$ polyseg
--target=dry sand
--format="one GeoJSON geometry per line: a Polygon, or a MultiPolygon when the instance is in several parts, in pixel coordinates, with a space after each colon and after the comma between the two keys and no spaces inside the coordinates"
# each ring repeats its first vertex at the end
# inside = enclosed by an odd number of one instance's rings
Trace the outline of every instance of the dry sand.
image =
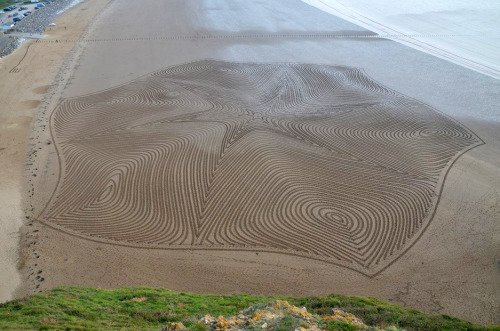
{"type": "Polygon", "coordinates": [[[12,299],[12,293],[19,284],[21,279],[15,266],[19,263],[22,268],[25,262],[19,259],[18,251],[19,231],[25,219],[25,207],[22,202],[22,197],[32,190],[31,186],[24,186],[23,175],[23,165],[26,154],[26,146],[30,143],[37,143],[36,135],[28,142],[32,120],[45,95],[59,71],[64,60],[74,45],[73,43],[55,43],[56,40],[74,40],[78,39],[83,30],[104,4],[94,1],[80,5],[61,15],[55,22],[60,25],[60,29],[48,29],[43,43],[39,43],[35,40],[30,40],[24,43],[15,52],[8,56],[0,59],[0,90],[2,102],[0,112],[0,174],[0,199],[2,203],[0,210],[0,261],[1,266],[0,273],[0,301],[12,299]]]}
{"type": "MultiPolygon", "coordinates": [[[[225,2],[214,3],[215,10],[196,1],[139,3],[131,0],[106,3],[90,0],[76,6],[58,19],[57,28],[44,42],[33,44],[46,56],[60,55],[54,62],[53,75],[63,66],[50,88],[34,122],[29,155],[26,160],[26,205],[30,219],[23,238],[25,263],[19,296],[60,285],[81,285],[99,287],[138,286],[162,286],[174,290],[220,293],[239,292],[304,295],[333,293],[368,295],[434,313],[445,313],[481,323],[499,323],[500,274],[498,270],[499,160],[500,149],[499,124],[461,116],[468,113],[479,119],[493,116],[498,82],[386,40],[372,39],[374,34],[297,2],[283,9],[276,0],[263,7],[244,1],[233,6],[225,2]],[[328,178],[313,178],[296,192],[307,196],[279,207],[276,218],[302,216],[305,234],[297,233],[297,242],[289,235],[281,247],[277,223],[259,236],[259,229],[227,225],[243,209],[234,206],[255,203],[244,196],[245,190],[234,186],[249,179],[212,181],[210,185],[192,176],[210,168],[208,157],[221,151],[210,151],[218,126],[195,124],[214,120],[217,114],[189,116],[188,112],[198,108],[230,109],[218,121],[227,127],[240,121],[253,123],[252,132],[269,132],[270,123],[286,123],[288,110],[303,111],[306,100],[316,112],[307,114],[310,122],[319,114],[334,116],[323,107],[339,101],[357,111],[378,105],[379,120],[394,131],[369,133],[376,123],[368,124],[362,131],[348,126],[368,119],[370,114],[354,119],[344,116],[344,122],[310,123],[311,132],[300,127],[307,119],[288,125],[294,139],[278,139],[276,135],[253,135],[241,148],[249,152],[257,145],[263,150],[274,148],[268,172],[276,171],[275,161],[290,164],[278,172],[281,176],[308,175],[303,169],[318,167],[318,174],[335,167],[350,199],[364,188],[375,192],[362,198],[366,203],[357,220],[344,224],[369,238],[375,248],[359,254],[358,268],[346,268],[356,249],[364,250],[363,243],[351,237],[342,254],[336,253],[343,236],[313,232],[324,215],[341,226],[343,205],[332,211],[314,205],[319,199],[331,204],[339,197],[328,178]],[[257,105],[243,93],[221,89],[227,82],[212,84],[198,80],[200,76],[218,80],[213,69],[207,73],[175,77],[170,74],[146,76],[149,72],[207,58],[220,58],[219,72],[237,72],[253,67],[249,63],[311,63],[323,66],[282,65],[275,76],[262,81],[276,83],[271,97],[250,88],[263,101],[257,105]],[[191,161],[176,166],[183,176],[174,186],[151,185],[148,176],[177,180],[155,165],[137,167],[151,156],[165,160],[160,148],[173,150],[172,136],[179,136],[174,145],[187,146],[172,162],[195,159],[207,165],[190,174],[191,161]],[[305,68],[328,72],[318,79],[340,88],[336,101],[328,100],[328,93],[310,98],[295,75],[305,75],[305,68]],[[164,214],[165,199],[140,200],[154,192],[178,192],[164,214]],[[312,204],[296,208],[315,189],[303,190],[312,181],[317,179],[316,187],[333,193],[319,192],[312,204]],[[410,139],[406,145],[397,146],[398,142],[419,136],[431,139],[430,150],[410,139]],[[375,198],[385,189],[401,201],[395,205],[375,198]],[[217,185],[232,187],[235,203],[220,209],[229,199],[217,185]],[[378,138],[397,145],[371,154],[378,138]],[[363,172],[349,180],[362,167],[379,174],[357,183],[363,172]],[[216,194],[200,203],[195,197],[212,185],[216,194]],[[398,170],[404,175],[379,183],[376,178],[398,170]],[[210,217],[205,230],[197,218],[231,212],[223,218],[210,217]],[[393,223],[393,241],[379,237],[393,223]],[[126,116],[113,113],[114,109],[141,109],[126,116]],[[414,149],[405,158],[397,159],[398,147],[405,154],[405,147],[414,149]],[[400,193],[403,186],[420,187],[419,192],[400,193]],[[402,225],[412,235],[405,241],[399,233],[402,225]],[[112,117],[98,117],[100,109],[108,109],[112,117]],[[306,141],[316,144],[310,151],[303,151],[306,141]],[[74,43],[92,17],[80,43],[74,43]],[[308,155],[299,163],[292,161],[297,154],[308,155]],[[144,169],[140,176],[125,176],[135,170],[144,169]],[[235,71],[233,62],[248,63],[235,71]],[[161,13],[161,19],[152,20],[152,12],[161,13]],[[338,152],[340,142],[349,158],[338,152]],[[377,263],[368,257],[382,253],[377,263]],[[441,193],[440,186],[447,172],[448,176],[441,193]],[[321,27],[313,24],[319,19],[326,23],[321,27]],[[102,107],[85,112],[98,102],[102,107]],[[333,139],[324,132],[340,133],[333,139]],[[164,216],[172,211],[174,222],[164,216]],[[130,25],[147,19],[149,24],[130,25]],[[177,90],[164,90],[171,83],[177,90]],[[102,177],[107,183],[91,182],[102,177]],[[425,130],[407,130],[417,125],[425,130]],[[253,245],[237,251],[230,248],[253,245]],[[330,60],[323,54],[336,54],[330,60]],[[353,101],[365,99],[365,105],[353,101]],[[340,262],[330,263],[335,256],[340,262]],[[415,157],[421,153],[429,158],[415,157]]],[[[236,154],[228,164],[240,170],[222,172],[222,178],[246,174],[236,154]]],[[[269,225],[276,221],[271,212],[263,218],[269,225]]],[[[228,146],[239,139],[229,138],[219,146],[228,146]]],[[[265,183],[257,174],[250,182],[265,183]]],[[[233,132],[250,132],[241,125],[233,132]]],[[[230,81],[236,86],[242,82],[232,77],[230,81]]],[[[22,75],[28,66],[11,75],[22,75]]],[[[36,91],[50,85],[44,81],[36,91]]],[[[22,48],[4,61],[18,55],[22,48]]]]}

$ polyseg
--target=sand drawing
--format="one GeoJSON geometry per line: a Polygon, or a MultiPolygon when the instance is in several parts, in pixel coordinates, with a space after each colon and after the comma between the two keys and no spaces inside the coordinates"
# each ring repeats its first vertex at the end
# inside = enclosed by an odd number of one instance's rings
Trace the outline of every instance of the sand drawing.
{"type": "Polygon", "coordinates": [[[60,177],[54,194],[39,218],[44,223],[68,233],[110,243],[161,249],[222,249],[278,252],[297,255],[343,266],[371,276],[381,271],[403,254],[421,235],[433,217],[447,172],[457,158],[466,151],[483,143],[473,132],[427,105],[385,87],[370,78],[359,68],[326,65],[237,63],[205,60],[164,69],[111,89],[62,101],[51,115],[51,130],[60,164],[60,177]]]}

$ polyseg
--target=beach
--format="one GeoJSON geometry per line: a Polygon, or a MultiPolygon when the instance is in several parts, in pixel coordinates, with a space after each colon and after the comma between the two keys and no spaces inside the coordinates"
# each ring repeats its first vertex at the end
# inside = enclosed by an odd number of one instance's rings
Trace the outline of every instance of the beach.
{"type": "Polygon", "coordinates": [[[0,272],[0,277],[3,285],[0,290],[0,300],[5,301],[13,298],[15,289],[21,284],[22,278],[17,269],[24,267],[24,260],[20,255],[19,243],[23,246],[30,245],[32,238],[28,237],[29,230],[21,230],[22,226],[31,223],[26,217],[26,213],[31,208],[23,204],[25,197],[29,195],[30,187],[25,183],[24,178],[25,161],[27,146],[34,143],[33,139],[29,139],[33,119],[39,106],[43,105],[43,101],[47,98],[46,94],[60,70],[64,60],[73,47],[74,43],[55,44],[55,40],[69,39],[73,40],[78,39],[84,29],[100,8],[101,4],[91,3],[74,8],[57,18],[56,23],[61,24],[61,28],[56,31],[48,28],[44,37],[47,42],[38,44],[36,39],[27,41],[12,54],[0,59],[2,101],[1,116],[2,127],[0,131],[2,146],[0,158],[3,170],[0,175],[1,191],[3,204],[0,210],[2,244],[0,258],[4,267],[0,272]],[[81,18],[76,24],[75,17],[81,18]]]}
{"type": "Polygon", "coordinates": [[[2,260],[9,261],[1,277],[10,281],[1,300],[17,297],[58,286],[90,286],[94,287],[153,286],[204,293],[284,294],[301,296],[334,293],[371,296],[431,313],[447,314],[484,324],[499,323],[498,222],[500,137],[498,112],[500,82],[495,78],[414,49],[297,0],[284,7],[278,0],[265,3],[210,1],[154,2],[86,0],[60,15],[43,39],[26,41],[14,53],[0,60],[3,128],[0,133],[12,142],[0,149],[0,161],[10,170],[1,173],[1,193],[11,202],[0,210],[10,243],[2,260]],[[21,258],[16,257],[15,243],[19,240],[21,258]]]}

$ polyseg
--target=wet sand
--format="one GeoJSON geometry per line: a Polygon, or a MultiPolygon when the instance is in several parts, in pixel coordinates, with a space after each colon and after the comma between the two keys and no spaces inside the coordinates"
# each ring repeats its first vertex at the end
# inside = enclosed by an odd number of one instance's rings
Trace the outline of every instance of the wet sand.
{"type": "Polygon", "coordinates": [[[112,244],[167,249],[274,251],[324,261],[360,272],[368,277],[377,275],[393,263],[418,240],[433,218],[445,177],[456,159],[469,150],[484,144],[473,132],[429,107],[378,84],[357,68],[325,65],[240,63],[205,60],[168,68],[105,91],[62,101],[50,116],[51,140],[55,147],[60,168],[55,191],[37,220],[58,230],[112,244]]]}
{"type": "MultiPolygon", "coordinates": [[[[220,293],[242,292],[305,295],[333,293],[368,295],[434,313],[445,313],[481,323],[498,323],[499,294],[498,249],[498,186],[499,126],[494,117],[498,96],[498,81],[386,40],[374,38],[372,33],[299,2],[284,8],[274,1],[263,7],[245,1],[233,6],[221,1],[203,5],[196,1],[161,3],[157,13],[167,13],[167,19],[150,20],[150,25],[130,26],[132,14],[151,18],[151,11],[137,11],[137,1],[112,2],[94,19],[81,40],[66,59],[34,123],[26,176],[29,192],[25,199],[33,225],[26,227],[22,295],[60,285],[81,285],[99,287],[140,286],[161,286],[175,290],[220,293]],[[375,98],[377,104],[403,104],[408,108],[395,107],[413,121],[421,111],[430,114],[417,122],[425,128],[433,128],[425,119],[437,115],[444,127],[426,131],[424,137],[437,135],[455,147],[443,149],[451,154],[434,151],[423,155],[441,155],[442,166],[415,165],[426,158],[407,159],[367,157],[377,134],[366,140],[348,139],[358,147],[342,150],[351,154],[350,164],[383,164],[388,159],[395,160],[387,168],[400,169],[430,191],[415,199],[412,208],[402,208],[402,213],[416,213],[409,219],[392,212],[378,224],[414,224],[411,240],[400,242],[400,249],[379,260],[379,266],[367,264],[357,268],[346,268],[351,251],[341,255],[341,263],[329,263],[339,246],[327,246],[328,236],[317,237],[313,230],[295,242],[287,236],[288,246],[269,248],[269,241],[280,241],[279,231],[265,241],[251,226],[245,231],[221,230],[242,208],[230,209],[242,202],[250,188],[232,188],[235,202],[217,210],[231,199],[222,194],[202,203],[204,216],[230,210],[206,235],[206,246],[195,247],[204,232],[199,229],[165,232],[170,223],[180,228],[193,220],[199,202],[193,199],[187,210],[175,210],[174,222],[164,215],[187,204],[172,202],[162,215],[162,199],[141,201],[150,185],[143,175],[123,176],[141,162],[131,156],[159,147],[175,135],[191,137],[189,131],[210,132],[212,127],[194,128],[186,111],[223,99],[222,107],[230,105],[246,111],[232,121],[226,112],[219,123],[235,123],[244,117],[261,122],[256,131],[265,132],[264,124],[287,120],[286,116],[262,120],[267,108],[282,111],[311,98],[302,96],[297,104],[287,91],[303,93],[292,73],[280,68],[273,98],[274,104],[259,112],[251,100],[228,90],[216,97],[211,86],[196,80],[200,73],[192,77],[144,76],[187,63],[204,63],[205,59],[225,61],[219,63],[288,63],[321,67],[334,77],[342,77],[339,67],[361,68],[357,79],[328,84],[342,87],[343,107],[353,94],[344,86],[357,86],[354,99],[375,98]],[[85,182],[70,184],[73,177],[100,178],[84,172],[93,168],[104,171],[102,192],[85,191],[85,182]],[[145,103],[144,113],[98,118],[99,109],[128,109],[145,103]],[[120,146],[127,155],[129,163],[108,159],[120,146]],[[235,251],[234,245],[249,245],[249,241],[260,247],[235,251]],[[133,205],[134,191],[124,192],[134,186],[143,192],[133,205]],[[180,91],[163,91],[174,79],[180,91]],[[165,115],[163,104],[178,106],[165,115]],[[305,254],[288,254],[292,245],[305,254]],[[88,112],[83,111],[100,102],[102,107],[88,112]],[[131,142],[119,144],[130,137],[124,131],[136,138],[131,142]],[[159,82],[138,77],[158,77],[159,82]],[[93,212],[112,216],[99,218],[93,212]],[[136,227],[143,219],[148,226],[136,227]],[[424,216],[435,210],[432,219],[424,216]],[[151,115],[157,105],[161,111],[151,115]],[[160,205],[149,208],[154,200],[160,205]]],[[[203,171],[194,169],[170,189],[160,185],[157,192],[172,192],[176,187],[187,188],[176,193],[177,200],[202,195],[204,182],[192,176],[203,171]]],[[[308,136],[302,131],[302,142],[292,142],[256,135],[240,147],[250,152],[254,147],[275,144],[277,151],[302,149],[308,136]]],[[[308,165],[316,149],[346,141],[341,134],[334,139],[316,136],[305,162],[297,169],[287,166],[281,173],[286,177],[308,167],[325,164],[322,160],[308,165]]],[[[364,198],[372,204],[364,220],[348,224],[368,233],[373,242],[382,231],[365,230],[376,223],[372,216],[391,209],[372,197],[364,198]]],[[[295,210],[295,216],[302,212],[304,230],[316,228],[323,209],[306,206],[295,210]]],[[[188,145],[200,161],[217,152],[201,148],[203,142],[214,141],[201,135],[199,144],[188,145]]],[[[333,193],[322,193],[313,199],[336,199],[333,193]]],[[[390,181],[366,186],[380,189],[391,186],[390,181]]],[[[359,119],[346,121],[336,131],[347,129],[347,124],[363,122],[359,119]]],[[[380,117],[379,124],[388,119],[398,122],[395,114],[380,117]]],[[[77,37],[70,36],[60,46],[69,47],[77,37]]],[[[408,132],[394,124],[392,129],[408,137],[408,132]]],[[[144,172],[164,176],[153,166],[144,172]]],[[[295,113],[320,107],[296,107],[295,113]]],[[[337,155],[337,167],[348,160],[337,155]]],[[[179,172],[191,166],[190,162],[179,165],[179,172]]],[[[214,121],[214,114],[196,120],[214,121]]],[[[89,0],[68,12],[93,3],[89,0]]],[[[269,233],[282,226],[271,217],[276,223],[269,233]]],[[[340,222],[332,212],[330,222],[340,222]]],[[[44,47],[54,47],[55,43],[43,42],[44,47]]],[[[411,188],[411,181],[397,179],[411,188]]],[[[355,240],[345,247],[356,249],[355,240]]],[[[245,174],[238,166],[233,174],[245,174]]],[[[349,182],[347,173],[338,180],[349,182]]],[[[246,183],[242,178],[228,182],[246,183]]],[[[369,176],[364,184],[378,178],[369,176]]],[[[226,147],[237,140],[229,138],[226,147]]],[[[337,215],[346,210],[336,207],[337,215]]],[[[177,160],[191,154],[181,153],[177,160]]],[[[335,124],[322,123],[329,129],[335,124]]],[[[335,104],[323,98],[328,106],[335,104]]]]}
{"type": "Polygon", "coordinates": [[[371,296],[431,313],[444,313],[480,323],[498,323],[496,312],[498,307],[498,267],[496,263],[498,226],[495,222],[498,212],[498,196],[494,188],[498,185],[499,172],[496,161],[500,145],[488,142],[499,141],[497,125],[471,121],[474,129],[490,135],[487,144],[468,152],[457,161],[449,173],[436,216],[418,242],[393,265],[371,279],[355,271],[302,257],[263,252],[152,249],[113,245],[69,235],[38,223],[34,225],[42,238],[35,247],[40,257],[35,261],[42,267],[45,280],[42,285],[42,289],[60,285],[72,285],[110,287],[147,285],[164,287],[180,291],[193,291],[203,293],[239,293],[280,294],[304,296],[336,293],[371,296]],[[462,184],[467,177],[467,185],[462,184]]]}

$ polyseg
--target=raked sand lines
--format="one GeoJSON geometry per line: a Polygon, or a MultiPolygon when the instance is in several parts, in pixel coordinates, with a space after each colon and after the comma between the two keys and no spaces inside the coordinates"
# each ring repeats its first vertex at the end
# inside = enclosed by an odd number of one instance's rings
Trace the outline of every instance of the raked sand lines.
{"type": "Polygon", "coordinates": [[[482,143],[471,131],[428,106],[378,84],[357,68],[298,64],[244,64],[205,60],[164,69],[112,89],[63,101],[51,116],[51,127],[61,166],[61,176],[53,196],[39,220],[64,231],[112,243],[159,248],[222,249],[275,251],[309,257],[344,266],[371,276],[387,267],[415,242],[432,219],[448,169],[463,152],[482,143]]]}

